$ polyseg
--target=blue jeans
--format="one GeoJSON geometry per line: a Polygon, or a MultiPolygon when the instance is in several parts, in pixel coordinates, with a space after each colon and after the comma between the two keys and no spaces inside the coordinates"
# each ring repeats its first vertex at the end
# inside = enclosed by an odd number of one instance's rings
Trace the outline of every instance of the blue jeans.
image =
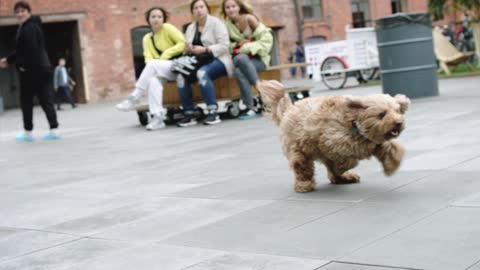
{"type": "Polygon", "coordinates": [[[70,91],[71,91],[69,86],[58,86],[57,93],[56,92],[57,104],[57,108],[59,108],[61,107],[62,99],[62,95],[64,95],[69,103],[73,106],[75,105],[71,96],[70,91]]]}
{"type": "Polygon", "coordinates": [[[251,59],[248,55],[244,54],[240,54],[235,56],[233,60],[235,68],[235,73],[238,83],[240,87],[242,99],[246,106],[253,106],[253,100],[251,88],[251,85],[255,85],[259,81],[257,72],[267,69],[265,65],[261,59],[256,57],[251,59]]]}
{"type": "MultiPolygon", "coordinates": [[[[215,91],[213,81],[218,78],[227,75],[226,69],[223,63],[220,60],[216,59],[214,61],[208,64],[203,66],[198,70],[196,75],[197,77],[199,86],[201,90],[202,95],[206,103],[208,110],[214,110],[218,107],[216,99],[215,91]]],[[[182,104],[185,114],[193,114],[194,110],[193,96],[192,91],[191,85],[180,75],[177,80],[177,86],[182,102],[182,104]]]]}

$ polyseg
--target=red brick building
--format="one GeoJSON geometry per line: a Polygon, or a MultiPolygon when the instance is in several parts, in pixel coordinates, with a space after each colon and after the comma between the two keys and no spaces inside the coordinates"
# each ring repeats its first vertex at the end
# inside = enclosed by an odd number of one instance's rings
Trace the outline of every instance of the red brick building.
{"type": "MultiPolygon", "coordinates": [[[[75,96],[79,102],[96,102],[100,100],[116,99],[125,95],[133,89],[135,78],[134,73],[132,31],[137,27],[145,25],[144,11],[153,5],[161,5],[171,11],[171,22],[179,28],[190,20],[189,10],[175,8],[188,2],[188,0],[164,0],[156,2],[141,0],[116,0],[102,1],[84,0],[80,1],[66,0],[29,0],[33,13],[42,15],[51,59],[55,63],[59,56],[66,56],[71,71],[78,83],[75,96]]],[[[345,25],[371,26],[375,19],[397,12],[423,12],[427,10],[427,0],[298,0],[303,19],[302,31],[305,42],[331,41],[345,38],[345,25]]],[[[257,14],[264,19],[266,23],[275,29],[277,43],[274,52],[275,63],[286,63],[290,49],[298,38],[298,31],[294,0],[256,0],[252,2],[257,14]]],[[[0,58],[14,47],[14,38],[17,25],[13,13],[12,8],[16,0],[1,0],[0,5],[0,58]]],[[[18,85],[13,71],[0,70],[0,93],[3,97],[7,108],[17,106],[18,85]]]]}

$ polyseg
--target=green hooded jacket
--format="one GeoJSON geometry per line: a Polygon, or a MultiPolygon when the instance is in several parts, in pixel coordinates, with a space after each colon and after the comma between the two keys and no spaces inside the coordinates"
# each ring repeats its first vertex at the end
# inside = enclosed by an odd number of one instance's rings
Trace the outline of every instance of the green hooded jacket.
{"type": "MultiPolygon", "coordinates": [[[[271,59],[270,52],[273,46],[273,39],[272,30],[264,25],[263,23],[259,23],[259,24],[253,33],[252,36],[254,40],[253,42],[249,42],[245,44],[240,48],[240,52],[245,54],[249,54],[258,55],[268,68],[270,65],[270,61],[271,59]]],[[[247,39],[241,34],[239,29],[228,19],[225,22],[229,33],[230,39],[230,50],[232,53],[237,44],[247,39]]]]}

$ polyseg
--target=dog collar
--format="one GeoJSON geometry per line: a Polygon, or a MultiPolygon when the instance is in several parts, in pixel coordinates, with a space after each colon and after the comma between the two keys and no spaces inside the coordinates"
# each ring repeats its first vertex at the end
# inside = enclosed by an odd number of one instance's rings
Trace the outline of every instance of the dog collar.
{"type": "Polygon", "coordinates": [[[368,139],[368,138],[367,134],[364,133],[360,127],[359,123],[357,121],[353,121],[352,124],[352,130],[351,130],[354,135],[360,135],[366,139],[368,139]]]}

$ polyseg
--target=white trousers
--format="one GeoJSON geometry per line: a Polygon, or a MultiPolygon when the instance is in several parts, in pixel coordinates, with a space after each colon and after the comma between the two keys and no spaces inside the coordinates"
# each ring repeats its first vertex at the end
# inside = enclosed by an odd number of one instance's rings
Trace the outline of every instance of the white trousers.
{"type": "Polygon", "coordinates": [[[142,96],[148,90],[148,100],[150,113],[156,115],[160,115],[164,114],[163,101],[163,92],[164,88],[163,85],[168,81],[175,81],[178,75],[171,71],[173,61],[167,60],[162,60],[154,59],[149,62],[145,67],[140,76],[136,84],[136,87],[132,95],[138,98],[142,96]]]}

